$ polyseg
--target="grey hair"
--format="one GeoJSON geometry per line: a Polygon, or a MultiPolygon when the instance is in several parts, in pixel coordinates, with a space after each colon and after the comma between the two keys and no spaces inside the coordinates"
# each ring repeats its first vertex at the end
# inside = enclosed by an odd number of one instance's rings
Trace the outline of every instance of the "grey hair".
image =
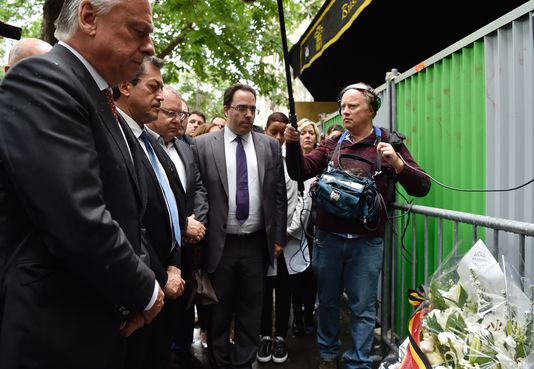
{"type": "MultiPolygon", "coordinates": [[[[58,17],[54,23],[56,29],[54,33],[55,38],[61,41],[64,41],[73,35],[79,24],[78,14],[80,5],[83,0],[66,0],[62,8],[58,17]]],[[[123,0],[88,0],[93,7],[97,15],[105,15],[115,6],[123,0]]]]}
{"type": "Polygon", "coordinates": [[[169,85],[164,85],[163,90],[173,94],[179,98],[181,100],[183,100],[181,94],[175,89],[169,85]]]}

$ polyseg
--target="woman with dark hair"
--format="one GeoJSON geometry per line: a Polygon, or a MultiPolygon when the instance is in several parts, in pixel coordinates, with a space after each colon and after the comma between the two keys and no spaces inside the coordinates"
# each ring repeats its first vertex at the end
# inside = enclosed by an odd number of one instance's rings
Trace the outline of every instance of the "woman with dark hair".
{"type": "Polygon", "coordinates": [[[338,124],[334,124],[328,128],[326,134],[325,139],[333,138],[334,139],[338,139],[344,131],[343,127],[338,124]]]}
{"type": "MultiPolygon", "coordinates": [[[[276,363],[284,363],[288,357],[285,340],[287,334],[290,309],[291,293],[287,263],[286,250],[277,257],[274,265],[269,267],[266,278],[260,335],[261,339],[257,357],[259,363],[268,362],[272,359],[276,363]],[[274,340],[272,336],[273,321],[272,317],[273,307],[273,289],[275,296],[275,325],[274,340]]],[[[275,112],[268,117],[264,133],[278,140],[282,148],[282,154],[285,158],[284,133],[286,125],[289,121],[288,117],[284,114],[280,112],[275,112]]],[[[290,179],[284,164],[284,168],[288,203],[288,227],[297,205],[297,193],[296,182],[290,179]]]]}

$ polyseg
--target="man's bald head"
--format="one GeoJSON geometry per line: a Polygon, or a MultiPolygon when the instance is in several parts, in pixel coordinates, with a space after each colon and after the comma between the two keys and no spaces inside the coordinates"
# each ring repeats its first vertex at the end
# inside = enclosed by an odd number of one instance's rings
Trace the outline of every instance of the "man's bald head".
{"type": "Polygon", "coordinates": [[[19,61],[30,56],[44,54],[51,50],[52,46],[48,43],[42,40],[33,38],[25,38],[27,39],[22,39],[15,43],[11,49],[8,56],[8,62],[4,69],[6,73],[9,69],[9,68],[19,61]]]}

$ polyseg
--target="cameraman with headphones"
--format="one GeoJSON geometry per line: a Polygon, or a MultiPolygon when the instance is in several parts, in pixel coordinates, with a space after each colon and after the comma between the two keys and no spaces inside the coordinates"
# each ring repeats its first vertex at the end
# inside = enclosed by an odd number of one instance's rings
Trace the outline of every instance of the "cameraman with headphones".
{"type": "MultiPolygon", "coordinates": [[[[340,328],[340,317],[339,304],[343,291],[347,293],[350,312],[350,329],[353,341],[349,350],[343,354],[342,359],[346,369],[370,369],[372,364],[370,357],[375,325],[375,307],[377,296],[379,276],[382,268],[385,226],[387,221],[387,213],[385,206],[381,206],[375,221],[370,223],[357,219],[341,218],[319,205],[316,222],[317,229],[313,248],[312,265],[317,281],[319,306],[317,339],[320,356],[320,369],[335,369],[341,346],[339,338],[340,328]]],[[[390,204],[393,200],[395,182],[399,182],[411,196],[423,197],[430,191],[430,179],[419,167],[402,141],[403,137],[397,133],[373,127],[373,120],[381,104],[380,98],[368,84],[358,83],[345,87],[338,96],[339,109],[346,131],[339,139],[327,139],[304,158],[299,150],[293,150],[289,147],[299,140],[299,133],[288,123],[284,135],[288,146],[286,159],[289,175],[297,181],[299,171],[303,180],[319,175],[326,169],[332,159],[333,168],[345,171],[354,176],[374,179],[378,193],[375,204],[390,204]]]]}

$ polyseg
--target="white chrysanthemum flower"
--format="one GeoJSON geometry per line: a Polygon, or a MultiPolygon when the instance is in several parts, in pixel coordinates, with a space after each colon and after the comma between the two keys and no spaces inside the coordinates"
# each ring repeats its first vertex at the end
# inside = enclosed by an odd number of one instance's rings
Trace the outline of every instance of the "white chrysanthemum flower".
{"type": "Polygon", "coordinates": [[[457,339],[456,335],[451,332],[442,332],[438,334],[438,339],[440,343],[440,344],[448,346],[449,345],[449,341],[454,341],[457,339]]]}
{"type": "Polygon", "coordinates": [[[508,347],[516,349],[517,344],[513,336],[506,336],[505,341],[508,347]]]}
{"type": "Polygon", "coordinates": [[[465,369],[475,369],[479,368],[479,365],[477,364],[470,363],[469,361],[462,358],[458,361],[460,368],[465,369]]]}
{"type": "Polygon", "coordinates": [[[425,353],[425,355],[432,366],[433,367],[437,365],[442,364],[446,361],[445,360],[441,354],[441,353],[437,351],[434,351],[430,353],[425,353]]]}
{"type": "Polygon", "coordinates": [[[452,286],[448,291],[440,290],[439,291],[442,296],[445,300],[448,306],[454,307],[457,306],[460,298],[461,287],[459,283],[457,283],[452,286]]]}
{"type": "Polygon", "coordinates": [[[431,338],[427,340],[426,339],[421,341],[420,340],[419,346],[424,353],[427,354],[432,353],[434,350],[434,343],[432,339],[431,338]]]}
{"type": "Polygon", "coordinates": [[[467,328],[467,332],[471,335],[480,335],[483,330],[485,330],[484,326],[481,323],[479,317],[475,314],[467,313],[469,314],[462,314],[465,323],[467,328]]]}
{"type": "Polygon", "coordinates": [[[450,348],[454,353],[457,357],[463,357],[466,346],[464,341],[458,337],[458,336],[451,332],[442,332],[438,334],[438,339],[441,344],[450,348]]]}
{"type": "Polygon", "coordinates": [[[438,309],[433,309],[435,310],[431,310],[428,314],[429,316],[434,317],[440,326],[442,330],[445,330],[447,321],[448,315],[444,312],[438,309]]]}
{"type": "Polygon", "coordinates": [[[501,353],[497,353],[496,358],[499,363],[500,364],[502,369],[518,369],[518,366],[516,362],[512,359],[506,355],[501,353]]]}
{"type": "Polygon", "coordinates": [[[495,346],[500,350],[498,351],[505,351],[505,345],[507,337],[505,332],[501,330],[497,330],[499,331],[492,332],[493,341],[495,346]]]}

